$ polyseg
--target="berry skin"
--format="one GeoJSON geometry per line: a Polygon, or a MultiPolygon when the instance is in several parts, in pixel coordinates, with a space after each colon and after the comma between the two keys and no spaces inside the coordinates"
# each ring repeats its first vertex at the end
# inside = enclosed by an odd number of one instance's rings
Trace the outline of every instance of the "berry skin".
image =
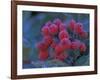
{"type": "Polygon", "coordinates": [[[71,41],[69,39],[65,38],[61,40],[61,44],[63,45],[64,49],[70,49],[71,45],[71,41]]]}
{"type": "Polygon", "coordinates": [[[64,51],[64,47],[60,44],[58,44],[55,48],[55,53],[58,54],[62,53],[64,51]]]}
{"type": "Polygon", "coordinates": [[[65,30],[66,29],[66,25],[62,23],[61,25],[60,23],[59,30],[60,31],[65,30]]]}
{"type": "Polygon", "coordinates": [[[47,60],[49,55],[48,56],[48,51],[46,49],[45,51],[41,51],[39,52],[39,56],[38,56],[40,60],[44,61],[47,60]]]}
{"type": "Polygon", "coordinates": [[[71,31],[75,31],[75,27],[76,23],[75,20],[72,19],[69,24],[69,27],[71,31]]]}
{"type": "Polygon", "coordinates": [[[47,26],[49,27],[52,23],[51,22],[51,21],[49,21],[44,25],[47,26]]]}
{"type": "Polygon", "coordinates": [[[75,41],[71,43],[71,49],[75,50],[79,49],[80,44],[78,43],[80,42],[75,41]]]}
{"type": "Polygon", "coordinates": [[[43,41],[44,39],[45,44],[47,44],[49,46],[53,41],[52,37],[50,36],[44,36],[43,41]]]}
{"type": "Polygon", "coordinates": [[[52,22],[57,25],[59,28],[60,24],[62,24],[62,21],[61,20],[57,18],[58,19],[56,19],[52,22]]]}
{"type": "Polygon", "coordinates": [[[50,24],[49,31],[51,35],[54,35],[58,33],[58,26],[54,24],[52,24],[51,26],[50,24]]]}
{"type": "Polygon", "coordinates": [[[82,52],[85,52],[86,50],[86,45],[83,43],[81,43],[79,48],[80,48],[81,53],[82,52]]]}
{"type": "Polygon", "coordinates": [[[59,60],[63,61],[69,56],[66,54],[62,53],[60,54],[55,56],[55,58],[59,60]]]}
{"type": "Polygon", "coordinates": [[[50,33],[49,34],[49,30],[48,26],[44,26],[41,31],[42,31],[42,34],[45,35],[49,35],[50,33]]]}
{"type": "Polygon", "coordinates": [[[84,31],[80,33],[79,36],[83,38],[87,38],[88,37],[88,33],[84,31]]]}
{"type": "Polygon", "coordinates": [[[57,43],[53,41],[51,45],[52,48],[55,48],[57,45],[57,43]]]}
{"type": "Polygon", "coordinates": [[[77,23],[76,26],[75,32],[78,34],[79,34],[83,32],[83,25],[81,23],[77,23]]]}
{"type": "Polygon", "coordinates": [[[65,30],[64,30],[60,32],[59,35],[59,39],[62,40],[64,38],[69,38],[69,35],[67,31],[65,30]]]}
{"type": "Polygon", "coordinates": [[[48,47],[48,45],[42,41],[43,42],[38,42],[40,43],[36,44],[38,49],[41,50],[46,50],[48,47]]]}

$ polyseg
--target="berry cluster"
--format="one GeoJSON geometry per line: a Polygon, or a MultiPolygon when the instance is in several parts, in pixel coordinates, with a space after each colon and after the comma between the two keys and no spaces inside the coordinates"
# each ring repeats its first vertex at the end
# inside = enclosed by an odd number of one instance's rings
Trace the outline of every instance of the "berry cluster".
{"type": "Polygon", "coordinates": [[[84,52],[86,51],[86,47],[85,43],[84,43],[77,39],[71,40],[73,37],[69,34],[68,29],[71,31],[75,34],[81,37],[82,38],[87,38],[87,36],[88,36],[86,31],[83,29],[83,25],[80,23],[76,23],[75,20],[71,20],[69,24],[70,25],[65,26],[67,25],[65,24],[59,19],[55,19],[53,22],[49,21],[43,26],[41,30],[43,37],[42,42],[41,40],[38,44],[37,42],[37,47],[39,51],[39,59],[44,61],[48,59],[50,57],[49,53],[50,54],[50,52],[49,49],[52,48],[54,52],[51,53],[52,55],[53,53],[53,58],[56,59],[63,61],[64,60],[69,57],[68,56],[67,50],[80,50],[80,52],[84,52]]]}

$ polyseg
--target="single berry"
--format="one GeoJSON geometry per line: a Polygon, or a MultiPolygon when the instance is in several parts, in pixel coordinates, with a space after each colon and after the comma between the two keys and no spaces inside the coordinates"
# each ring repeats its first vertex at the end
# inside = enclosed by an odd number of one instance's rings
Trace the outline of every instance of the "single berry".
{"type": "Polygon", "coordinates": [[[61,40],[61,44],[63,45],[64,49],[70,49],[71,45],[71,41],[67,38],[65,38],[61,40]]]}
{"type": "Polygon", "coordinates": [[[44,36],[43,41],[44,39],[45,44],[50,45],[53,41],[52,37],[50,36],[44,36]]]}
{"type": "Polygon", "coordinates": [[[54,35],[58,33],[58,26],[54,24],[52,24],[51,26],[50,24],[49,31],[51,35],[54,35]]]}
{"type": "Polygon", "coordinates": [[[48,45],[42,41],[42,42],[37,43],[36,45],[39,50],[46,50],[48,47],[48,45]]]}
{"type": "Polygon", "coordinates": [[[71,31],[75,31],[75,27],[76,23],[75,20],[72,19],[69,24],[69,28],[71,31]]]}
{"type": "Polygon", "coordinates": [[[83,25],[81,23],[77,23],[76,26],[75,31],[77,34],[81,34],[79,33],[83,32],[83,25]]]}
{"type": "Polygon", "coordinates": [[[42,34],[45,35],[49,35],[50,33],[49,34],[49,30],[48,26],[44,26],[42,29],[42,34]]]}
{"type": "Polygon", "coordinates": [[[65,30],[66,29],[66,25],[62,23],[61,25],[60,23],[59,30],[60,31],[65,30]]]}
{"type": "Polygon", "coordinates": [[[51,45],[52,48],[55,48],[57,45],[57,43],[53,41],[51,45]]]}
{"type": "Polygon", "coordinates": [[[69,56],[67,54],[61,53],[60,55],[56,55],[55,58],[59,60],[63,61],[69,56]]]}
{"type": "Polygon", "coordinates": [[[62,30],[59,34],[59,38],[60,40],[64,38],[69,38],[69,35],[67,31],[66,30],[62,30]]]}
{"type": "Polygon", "coordinates": [[[83,38],[87,38],[88,37],[88,33],[84,31],[80,33],[79,36],[83,38]]]}
{"type": "Polygon", "coordinates": [[[39,56],[38,56],[40,60],[44,61],[47,60],[49,55],[48,56],[48,51],[46,49],[45,51],[41,51],[39,52],[39,56]]]}
{"type": "Polygon", "coordinates": [[[49,27],[52,23],[51,22],[51,21],[49,21],[44,25],[47,26],[49,27]]]}
{"type": "Polygon", "coordinates": [[[57,54],[59,54],[63,52],[64,51],[64,47],[60,44],[58,44],[55,48],[56,55],[57,54]]]}
{"type": "Polygon", "coordinates": [[[85,52],[86,50],[86,45],[83,43],[81,43],[79,48],[80,48],[81,53],[82,52],[85,52]]]}
{"type": "Polygon", "coordinates": [[[71,49],[75,50],[79,49],[80,44],[78,43],[80,42],[75,41],[71,43],[71,49]]]}
{"type": "Polygon", "coordinates": [[[56,19],[52,22],[57,25],[59,28],[60,24],[62,24],[62,21],[61,20],[57,18],[58,19],[56,19]]]}

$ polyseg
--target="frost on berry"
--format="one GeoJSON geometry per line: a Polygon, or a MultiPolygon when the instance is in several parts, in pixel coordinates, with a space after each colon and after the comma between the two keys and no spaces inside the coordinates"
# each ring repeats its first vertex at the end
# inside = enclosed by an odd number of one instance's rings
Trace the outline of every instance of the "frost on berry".
{"type": "Polygon", "coordinates": [[[58,26],[54,24],[51,24],[49,28],[49,31],[51,35],[54,35],[58,33],[58,26]]]}
{"type": "Polygon", "coordinates": [[[59,34],[59,39],[61,40],[65,38],[69,38],[69,35],[67,31],[66,30],[62,30],[59,34]]]}
{"type": "Polygon", "coordinates": [[[58,18],[54,20],[52,21],[54,22],[49,21],[45,23],[45,24],[41,29],[42,35],[43,33],[41,41],[36,44],[38,46],[36,46],[38,49],[39,54],[38,55],[39,60],[46,61],[44,60],[48,60],[52,58],[53,59],[57,59],[61,61],[65,61],[64,60],[66,61],[68,57],[72,57],[74,60],[74,57],[70,55],[74,54],[72,55],[74,55],[75,51],[76,52],[78,56],[79,56],[81,52],[85,52],[87,48],[88,47],[84,44],[86,44],[84,40],[87,39],[88,39],[88,32],[85,31],[84,28],[83,24],[75,21],[74,19],[70,20],[68,25],[64,23],[59,19],[58,18]],[[74,53],[72,53],[73,51],[74,53]],[[67,26],[69,27],[66,27],[67,26]]]}
{"type": "Polygon", "coordinates": [[[82,52],[85,52],[86,50],[86,45],[83,43],[81,43],[79,48],[80,48],[81,53],[82,52]]]}
{"type": "Polygon", "coordinates": [[[43,60],[47,60],[49,55],[48,56],[48,51],[46,50],[42,51],[42,49],[39,53],[39,56],[38,56],[40,60],[45,61],[43,60]]]}
{"type": "Polygon", "coordinates": [[[77,26],[75,26],[76,24],[76,23],[74,19],[72,19],[69,24],[69,28],[71,31],[75,31],[75,27],[77,26]]]}

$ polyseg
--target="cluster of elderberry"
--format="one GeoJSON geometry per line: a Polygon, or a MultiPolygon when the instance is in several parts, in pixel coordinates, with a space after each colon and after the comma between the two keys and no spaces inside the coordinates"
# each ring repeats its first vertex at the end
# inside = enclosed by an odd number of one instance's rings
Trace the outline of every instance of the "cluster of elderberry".
{"type": "Polygon", "coordinates": [[[43,39],[39,42],[37,43],[37,47],[39,51],[38,58],[39,56],[39,59],[44,61],[48,59],[50,55],[49,56],[50,51],[48,49],[52,48],[55,51],[50,54],[53,54],[53,58],[56,59],[63,61],[64,60],[68,57],[67,50],[71,49],[72,50],[80,50],[80,52],[84,52],[86,51],[86,47],[85,43],[84,43],[81,41],[77,39],[76,39],[73,41],[69,39],[73,37],[69,34],[68,29],[80,37],[85,39],[86,37],[87,39],[87,32],[83,29],[83,25],[80,23],[76,23],[75,20],[71,20],[68,25],[64,24],[60,19],[55,19],[55,20],[51,22],[52,21],[48,21],[41,29],[41,32],[43,36],[43,39]]]}

